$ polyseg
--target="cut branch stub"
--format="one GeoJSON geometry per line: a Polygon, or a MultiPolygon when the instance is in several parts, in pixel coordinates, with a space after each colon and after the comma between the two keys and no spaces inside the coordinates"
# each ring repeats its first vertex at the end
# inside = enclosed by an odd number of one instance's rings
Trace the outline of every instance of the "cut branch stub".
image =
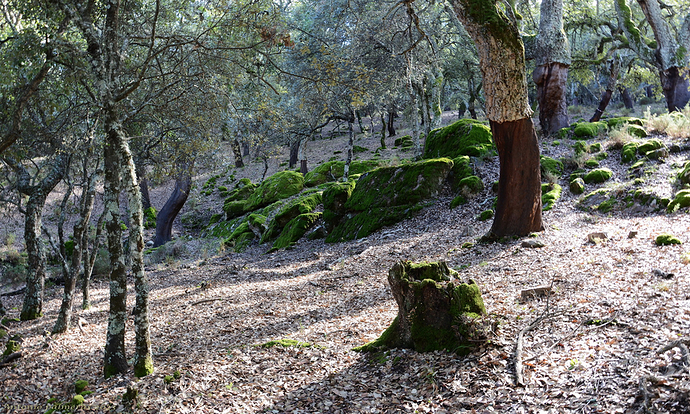
{"type": "Polygon", "coordinates": [[[409,348],[422,352],[437,350],[446,350],[465,355],[487,339],[487,325],[482,318],[486,313],[479,288],[472,279],[467,283],[456,283],[457,272],[449,269],[445,262],[427,263],[413,263],[407,261],[396,263],[389,272],[388,280],[399,308],[397,317],[379,339],[354,349],[358,351],[368,351],[392,348],[409,348]]]}

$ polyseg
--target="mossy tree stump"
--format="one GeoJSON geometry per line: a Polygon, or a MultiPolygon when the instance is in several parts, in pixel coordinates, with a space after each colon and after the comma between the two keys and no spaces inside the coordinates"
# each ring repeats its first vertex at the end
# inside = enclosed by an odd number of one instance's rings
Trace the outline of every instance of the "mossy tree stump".
{"type": "Polygon", "coordinates": [[[486,312],[478,286],[471,280],[467,283],[458,283],[452,280],[458,273],[449,269],[445,262],[427,263],[413,263],[405,261],[397,263],[390,269],[388,278],[391,289],[399,308],[397,316],[379,339],[355,349],[357,351],[369,351],[392,348],[408,348],[423,352],[438,350],[447,350],[463,355],[468,353],[486,340],[486,326],[481,319],[486,312]]]}

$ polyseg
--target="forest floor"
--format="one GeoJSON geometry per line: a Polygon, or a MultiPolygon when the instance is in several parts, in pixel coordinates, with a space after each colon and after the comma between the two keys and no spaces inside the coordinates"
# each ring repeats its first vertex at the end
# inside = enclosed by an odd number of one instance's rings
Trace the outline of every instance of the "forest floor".
{"type": "MultiPolygon", "coordinates": [[[[536,237],[490,244],[476,242],[492,225],[475,219],[493,198],[489,184],[498,179],[498,160],[494,157],[475,161],[474,167],[488,188],[466,205],[449,210],[452,194],[444,194],[414,217],[360,240],[326,245],[322,240],[300,241],[294,248],[266,254],[269,245],[254,245],[242,253],[214,251],[149,264],[151,334],[156,372],[139,380],[130,373],[103,380],[102,365],[108,310],[108,282],[102,278],[94,280],[91,310],[77,310],[74,329],[63,335],[48,335],[59,309],[62,286],[47,287],[43,318],[29,322],[6,322],[10,335],[21,335],[23,357],[0,369],[0,412],[44,413],[52,401],[71,401],[76,380],[87,380],[89,394],[77,412],[233,413],[690,413],[690,381],[687,348],[662,349],[677,340],[690,340],[690,283],[686,245],[656,246],[654,240],[660,233],[673,233],[685,243],[690,242],[690,216],[685,212],[670,214],[643,207],[602,214],[577,208],[578,197],[567,191],[567,174],[561,182],[564,196],[544,215],[545,230],[536,237]],[[491,341],[464,358],[445,352],[419,353],[401,348],[378,354],[358,354],[350,349],[377,338],[398,313],[387,283],[388,270],[398,261],[443,261],[480,285],[487,311],[499,323],[491,341]],[[515,385],[516,345],[522,333],[525,386],[515,385]],[[520,297],[524,289],[549,285],[553,294],[543,297],[520,297]],[[280,338],[300,341],[301,346],[259,346],[280,338]],[[133,404],[122,400],[129,386],[139,391],[133,404]],[[608,238],[589,242],[588,233],[605,232],[608,238]],[[523,247],[525,240],[540,240],[542,248],[523,247]]],[[[689,156],[683,152],[657,164],[656,173],[647,180],[662,193],[671,193],[670,171],[689,156]]],[[[310,143],[310,166],[329,159],[347,140],[343,137],[310,143]]],[[[600,164],[613,170],[616,176],[607,186],[622,186],[630,179],[617,151],[600,164]]],[[[556,146],[551,139],[541,143],[542,153],[555,157],[566,156],[574,142],[566,139],[556,146]]],[[[18,317],[22,296],[4,297],[9,319],[18,317]]],[[[359,139],[355,144],[376,150],[378,137],[359,139]]],[[[261,163],[253,163],[235,177],[260,173],[261,163]]],[[[133,354],[133,320],[128,321],[127,350],[133,354]]],[[[407,157],[411,154],[390,152],[382,158],[407,157]]],[[[182,238],[190,246],[204,242],[182,238]]],[[[609,137],[594,139],[605,144],[609,137]]]]}

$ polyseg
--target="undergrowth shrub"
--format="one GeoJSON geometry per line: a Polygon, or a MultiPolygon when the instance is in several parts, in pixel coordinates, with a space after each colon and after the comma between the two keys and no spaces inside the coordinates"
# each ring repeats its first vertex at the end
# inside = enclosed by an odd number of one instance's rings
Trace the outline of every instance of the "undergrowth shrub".
{"type": "Polygon", "coordinates": [[[690,138],[690,104],[681,111],[656,115],[651,114],[649,107],[645,112],[644,116],[647,120],[647,125],[651,132],[655,133],[664,134],[672,138],[690,138]]]}

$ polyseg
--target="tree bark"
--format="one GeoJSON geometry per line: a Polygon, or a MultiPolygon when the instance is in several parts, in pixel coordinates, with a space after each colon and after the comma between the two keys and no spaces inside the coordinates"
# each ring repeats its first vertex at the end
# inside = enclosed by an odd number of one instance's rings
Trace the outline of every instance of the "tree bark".
{"type": "Polygon", "coordinates": [[[663,91],[667,104],[667,108],[669,112],[683,110],[690,100],[690,76],[686,68],[671,67],[669,69],[660,71],[660,77],[663,91]]]}
{"type": "Polygon", "coordinates": [[[344,167],[343,181],[347,181],[349,177],[349,169],[353,158],[354,138],[354,130],[353,125],[354,119],[354,114],[347,119],[348,129],[348,145],[346,159],[344,167]]]}
{"type": "Polygon", "coordinates": [[[590,118],[589,122],[596,122],[600,120],[609,103],[614,91],[616,87],[619,70],[619,66],[617,58],[614,55],[614,59],[609,62],[609,77],[604,91],[600,100],[598,108],[595,111],[594,115],[590,118]]]}
{"type": "Polygon", "coordinates": [[[142,199],[142,204],[144,211],[152,206],[151,204],[149,191],[148,180],[146,176],[146,169],[143,163],[143,159],[142,161],[137,163],[137,175],[139,182],[140,191],[142,199]]]}
{"type": "Polygon", "coordinates": [[[621,98],[623,102],[626,109],[634,109],[634,101],[627,87],[619,87],[619,91],[621,95],[621,98]]]}
{"type": "Polygon", "coordinates": [[[240,168],[244,167],[244,165],[240,143],[236,138],[232,142],[232,149],[235,161],[235,166],[236,168],[240,168]]]}
{"type": "Polygon", "coordinates": [[[300,140],[299,139],[295,141],[290,145],[289,160],[289,168],[292,169],[297,165],[300,140]]]}
{"type": "Polygon", "coordinates": [[[172,240],[172,229],[174,220],[177,216],[184,205],[190,193],[192,183],[191,176],[191,172],[188,166],[184,166],[175,181],[175,188],[163,207],[158,213],[156,223],[156,233],[153,246],[158,247],[172,240]]]}
{"type": "Polygon", "coordinates": [[[499,153],[500,165],[500,174],[497,203],[495,219],[490,232],[499,237],[513,235],[523,236],[533,232],[542,231],[541,178],[540,174],[539,149],[535,132],[530,117],[516,121],[509,121],[502,123],[490,122],[493,137],[499,153]]]}
{"type": "MultiPolygon", "coordinates": [[[[528,99],[524,54],[524,49],[514,16],[507,16],[501,11],[493,0],[451,0],[455,12],[476,44],[480,60],[486,103],[486,111],[499,155],[500,173],[497,209],[491,231],[493,236],[525,235],[543,229],[541,211],[541,186],[539,148],[531,119],[532,112],[528,99]]],[[[511,14],[513,10],[506,6],[506,12],[511,14]]]]}
{"type": "Polygon", "coordinates": [[[387,122],[388,136],[391,137],[397,134],[396,133],[396,132],[394,124],[394,120],[397,116],[397,112],[395,108],[392,108],[388,110],[388,124],[387,122]]]}
{"type": "Polygon", "coordinates": [[[306,147],[308,139],[306,136],[299,140],[298,157],[300,164],[300,172],[305,175],[308,171],[307,164],[306,151],[306,147]]]}

